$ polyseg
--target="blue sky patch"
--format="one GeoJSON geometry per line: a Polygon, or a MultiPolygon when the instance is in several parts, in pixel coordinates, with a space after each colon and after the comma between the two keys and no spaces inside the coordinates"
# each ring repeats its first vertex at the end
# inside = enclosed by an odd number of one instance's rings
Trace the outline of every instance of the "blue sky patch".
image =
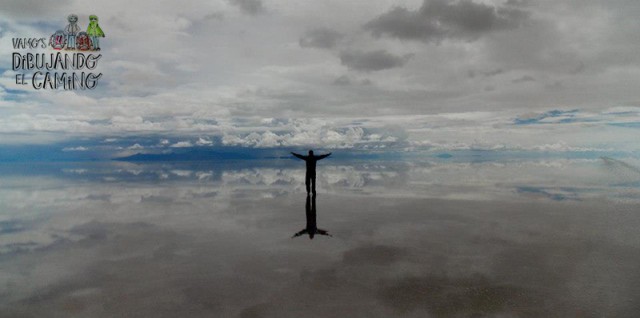
{"type": "Polygon", "coordinates": [[[609,123],[608,125],[617,127],[632,128],[640,128],[640,122],[620,122],[618,123],[609,123]]]}
{"type": "Polygon", "coordinates": [[[559,110],[553,110],[543,113],[531,118],[518,118],[514,119],[514,124],[519,125],[538,124],[542,124],[546,122],[540,122],[547,118],[555,118],[564,116],[569,118],[566,118],[559,121],[562,123],[568,123],[577,121],[573,118],[578,111],[577,109],[567,111],[559,110]]]}

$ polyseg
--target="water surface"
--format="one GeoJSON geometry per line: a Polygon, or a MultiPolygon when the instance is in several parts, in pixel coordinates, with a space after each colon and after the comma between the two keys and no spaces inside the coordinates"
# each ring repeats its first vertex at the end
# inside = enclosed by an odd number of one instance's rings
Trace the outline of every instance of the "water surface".
{"type": "Polygon", "coordinates": [[[1,164],[0,174],[0,312],[17,317],[409,317],[634,317],[640,310],[640,237],[639,233],[640,173],[634,160],[597,159],[466,162],[441,161],[405,162],[324,162],[318,168],[318,194],[315,200],[315,225],[332,235],[291,237],[307,227],[309,219],[303,166],[284,160],[227,163],[135,164],[120,162],[21,164],[1,164]]]}

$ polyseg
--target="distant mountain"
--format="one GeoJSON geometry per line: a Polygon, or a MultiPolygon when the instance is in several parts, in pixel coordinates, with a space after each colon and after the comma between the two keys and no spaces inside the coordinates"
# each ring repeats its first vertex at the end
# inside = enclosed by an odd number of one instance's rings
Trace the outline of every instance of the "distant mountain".
{"type": "MultiPolygon", "coordinates": [[[[124,139],[117,144],[103,142],[103,138],[71,141],[49,144],[19,145],[0,145],[0,162],[66,162],[107,161],[111,160],[137,162],[188,161],[253,160],[258,159],[272,160],[277,159],[296,159],[289,153],[293,151],[302,154],[306,154],[309,148],[305,147],[260,148],[238,146],[173,148],[169,147],[162,148],[146,147],[146,143],[137,139],[124,139]],[[115,157],[117,153],[136,143],[145,145],[144,149],[135,154],[122,157],[115,157]]],[[[393,149],[377,150],[349,149],[314,149],[318,155],[332,151],[331,160],[395,160],[404,155],[393,149]]]]}
{"type": "Polygon", "coordinates": [[[101,159],[101,155],[98,153],[90,151],[85,151],[83,147],[77,146],[74,148],[65,144],[55,144],[53,145],[0,145],[0,162],[58,162],[81,161],[95,161],[101,159]]]}
{"type": "MultiPolygon", "coordinates": [[[[111,159],[113,160],[133,162],[164,161],[210,161],[233,160],[277,159],[295,159],[290,153],[290,151],[296,151],[305,155],[307,152],[296,149],[286,148],[258,148],[236,147],[212,148],[214,147],[203,147],[201,148],[177,149],[169,153],[139,153],[129,156],[111,159]]],[[[343,150],[338,153],[334,153],[331,158],[336,159],[382,159],[387,157],[398,156],[391,153],[383,153],[355,152],[347,150],[343,150]]],[[[325,153],[325,151],[320,151],[317,153],[325,153]]]]}
{"type": "Polygon", "coordinates": [[[226,149],[198,148],[183,151],[179,151],[167,153],[159,153],[155,154],[147,153],[139,153],[126,157],[114,158],[113,160],[136,162],[147,161],[207,161],[230,160],[264,159],[270,157],[272,158],[277,156],[272,149],[268,151],[244,148],[226,149]]]}

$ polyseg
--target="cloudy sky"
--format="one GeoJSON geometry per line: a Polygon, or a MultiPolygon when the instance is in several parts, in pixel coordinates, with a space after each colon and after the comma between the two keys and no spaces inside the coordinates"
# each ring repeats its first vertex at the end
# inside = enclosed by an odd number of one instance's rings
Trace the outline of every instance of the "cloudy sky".
{"type": "MultiPolygon", "coordinates": [[[[42,144],[86,138],[117,144],[120,150],[141,151],[151,146],[163,148],[231,146],[263,147],[308,146],[329,148],[476,149],[503,149],[556,151],[579,151],[598,150],[639,151],[636,135],[640,126],[640,37],[640,2],[633,0],[596,1],[592,0],[540,1],[516,0],[291,1],[273,0],[163,1],[46,1],[4,1],[0,15],[0,144],[42,144]],[[15,71],[11,70],[12,37],[46,37],[65,26],[68,13],[78,13],[82,29],[86,27],[89,13],[98,15],[104,33],[99,70],[104,74],[94,91],[38,91],[15,84],[15,71]],[[130,143],[130,136],[149,139],[145,142],[130,143]]],[[[84,151],[91,147],[69,147],[68,151],[84,151]]],[[[49,53],[54,51],[39,49],[34,53],[49,53]]]]}

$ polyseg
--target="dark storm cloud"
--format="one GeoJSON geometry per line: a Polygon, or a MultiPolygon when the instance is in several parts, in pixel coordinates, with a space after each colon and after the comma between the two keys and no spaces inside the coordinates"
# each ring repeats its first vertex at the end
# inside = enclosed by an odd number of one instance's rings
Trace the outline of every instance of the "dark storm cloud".
{"type": "Polygon", "coordinates": [[[32,20],[42,20],[42,16],[46,14],[49,15],[53,13],[60,13],[64,11],[64,8],[69,6],[70,0],[66,0],[53,3],[43,3],[42,1],[34,0],[25,0],[21,1],[7,1],[3,2],[2,9],[0,12],[0,16],[32,20]]]}
{"type": "Polygon", "coordinates": [[[483,76],[486,77],[491,77],[504,73],[504,70],[502,69],[495,69],[493,70],[481,71],[473,70],[469,70],[468,72],[468,76],[471,78],[475,78],[478,74],[483,76]]]}
{"type": "Polygon", "coordinates": [[[530,0],[508,0],[506,3],[506,5],[517,6],[526,6],[529,4],[530,0]]]}
{"type": "Polygon", "coordinates": [[[373,82],[369,79],[365,78],[360,80],[354,79],[346,75],[342,75],[333,81],[333,85],[341,86],[358,85],[368,86],[373,84],[373,82]]]}
{"type": "Polygon", "coordinates": [[[452,2],[441,0],[425,0],[422,6],[416,12],[401,7],[397,7],[367,23],[364,27],[377,37],[385,35],[402,39],[417,40],[427,42],[437,42],[446,38],[466,40],[475,40],[483,34],[494,31],[518,28],[528,17],[528,12],[509,6],[496,7],[467,0],[452,2]]]}
{"type": "Polygon", "coordinates": [[[333,83],[335,85],[342,86],[346,86],[351,84],[352,83],[351,79],[347,76],[346,75],[342,75],[334,80],[333,83]]]}
{"type": "Polygon", "coordinates": [[[512,83],[520,83],[536,81],[537,80],[533,77],[529,75],[525,75],[521,77],[516,79],[512,80],[512,83]]]}
{"type": "Polygon", "coordinates": [[[545,84],[545,89],[551,90],[554,91],[559,91],[564,89],[565,87],[562,81],[557,80],[553,82],[546,85],[545,84]]]}
{"type": "Polygon", "coordinates": [[[344,51],[340,53],[341,63],[351,69],[362,71],[375,71],[399,67],[402,67],[413,55],[396,56],[384,50],[378,50],[369,52],[357,51],[344,51]]]}
{"type": "Polygon", "coordinates": [[[306,48],[316,48],[329,49],[334,48],[343,37],[341,33],[330,29],[324,28],[319,28],[317,29],[309,30],[300,38],[299,43],[301,47],[306,48]]]}
{"type": "Polygon", "coordinates": [[[220,20],[218,21],[224,20],[224,13],[220,12],[213,12],[208,14],[203,17],[203,20],[220,20]]]}
{"type": "Polygon", "coordinates": [[[265,9],[261,0],[230,0],[230,4],[237,6],[245,13],[252,15],[256,15],[264,12],[266,10],[265,9]]]}

